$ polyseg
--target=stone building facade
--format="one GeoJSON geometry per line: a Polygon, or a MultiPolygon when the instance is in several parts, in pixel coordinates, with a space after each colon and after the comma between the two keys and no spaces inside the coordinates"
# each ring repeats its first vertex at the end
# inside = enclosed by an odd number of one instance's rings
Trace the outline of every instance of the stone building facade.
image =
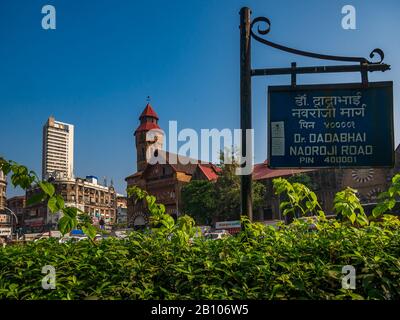
{"type": "Polygon", "coordinates": [[[256,164],[253,173],[253,179],[264,183],[266,187],[265,201],[266,205],[263,212],[258,212],[256,216],[258,220],[280,220],[284,218],[281,214],[279,207],[280,202],[278,197],[274,194],[273,185],[273,179],[280,177],[287,178],[300,173],[309,176],[312,182],[320,203],[326,214],[334,214],[333,209],[333,205],[334,197],[336,193],[343,190],[348,186],[357,190],[359,199],[367,213],[370,213],[377,201],[377,196],[382,192],[388,189],[392,178],[395,174],[400,172],[400,145],[395,151],[395,166],[392,168],[374,168],[352,169],[340,169],[342,168],[328,169],[302,170],[272,169],[268,168],[267,163],[260,164],[256,164]]]}
{"type": "MultiPolygon", "coordinates": [[[[192,180],[199,180],[206,179],[213,182],[218,179],[219,168],[210,163],[206,164],[197,160],[170,153],[163,150],[164,133],[158,124],[158,115],[148,103],[139,118],[140,123],[134,134],[137,158],[137,172],[125,178],[128,187],[137,186],[157,197],[157,201],[165,205],[166,211],[174,217],[178,217],[182,208],[181,188],[192,180]]],[[[309,176],[320,203],[326,214],[333,214],[333,203],[335,194],[348,186],[358,190],[358,195],[367,213],[371,211],[377,200],[377,195],[388,188],[391,179],[394,174],[400,171],[400,146],[395,151],[395,168],[331,169],[270,169],[267,162],[254,165],[253,179],[262,183],[266,186],[265,207],[254,213],[254,218],[259,221],[284,220],[279,208],[280,202],[273,189],[273,179],[280,177],[288,178],[297,174],[304,174],[309,176]]],[[[134,227],[143,226],[148,222],[148,214],[143,202],[137,202],[132,197],[128,199],[128,226],[134,227]]]]}
{"type": "MultiPolygon", "coordinates": [[[[176,218],[180,215],[182,208],[181,191],[183,186],[191,181],[196,171],[199,177],[210,180],[215,180],[217,169],[215,165],[208,163],[203,163],[196,159],[191,159],[187,157],[164,151],[163,146],[164,135],[158,124],[159,117],[149,103],[148,103],[139,118],[140,122],[139,126],[134,133],[137,157],[137,172],[129,176],[125,179],[128,187],[135,186],[147,191],[150,194],[156,196],[158,202],[164,204],[166,208],[166,212],[176,218]],[[147,159],[153,159],[153,161],[148,161],[147,159]]],[[[138,227],[146,225],[148,221],[148,213],[142,202],[138,202],[132,197],[128,199],[128,226],[133,227],[138,227]]]]}
{"type": "Polygon", "coordinates": [[[25,203],[26,203],[25,199],[25,195],[21,196],[15,196],[11,198],[7,199],[7,206],[10,210],[14,212],[17,217],[18,221],[17,227],[20,227],[24,225],[24,217],[25,203]]]}
{"type": "MultiPolygon", "coordinates": [[[[97,183],[97,179],[92,176],[84,178],[57,180],[51,181],[55,187],[56,193],[63,197],[66,206],[75,207],[88,214],[92,217],[94,225],[98,224],[99,220],[103,218],[107,225],[112,226],[116,221],[116,192],[112,186],[104,186],[97,183]]],[[[28,232],[41,232],[49,230],[56,230],[58,221],[62,215],[61,213],[53,214],[49,212],[45,202],[34,205],[27,206],[25,210],[24,219],[24,226],[28,232]]],[[[26,192],[26,200],[36,193],[41,191],[37,188],[32,188],[26,192]]]]}
{"type": "Polygon", "coordinates": [[[127,224],[127,197],[123,195],[117,194],[116,199],[116,223],[119,224],[127,224]]]}

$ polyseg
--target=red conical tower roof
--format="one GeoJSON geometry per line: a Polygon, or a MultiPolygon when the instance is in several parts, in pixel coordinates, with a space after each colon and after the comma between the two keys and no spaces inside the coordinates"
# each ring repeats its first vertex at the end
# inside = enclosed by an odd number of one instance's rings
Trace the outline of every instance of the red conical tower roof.
{"type": "Polygon", "coordinates": [[[134,134],[136,135],[136,133],[143,131],[149,131],[155,129],[161,129],[157,123],[159,119],[158,116],[154,110],[148,102],[145,108],[141,114],[139,118],[141,122],[138,128],[136,129],[134,134]],[[155,121],[150,120],[155,118],[155,121]]]}
{"type": "Polygon", "coordinates": [[[152,107],[148,102],[145,108],[141,114],[139,118],[140,119],[142,119],[144,117],[152,117],[158,120],[159,119],[158,116],[152,107]]]}

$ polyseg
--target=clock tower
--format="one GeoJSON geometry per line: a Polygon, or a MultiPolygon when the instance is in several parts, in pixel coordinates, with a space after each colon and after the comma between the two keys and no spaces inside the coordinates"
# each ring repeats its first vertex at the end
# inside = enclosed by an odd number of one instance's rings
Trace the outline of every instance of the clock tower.
{"type": "Polygon", "coordinates": [[[138,128],[134,132],[136,148],[137,156],[137,171],[139,172],[143,171],[146,167],[148,162],[147,160],[147,156],[152,156],[156,150],[161,150],[163,146],[163,141],[164,135],[163,130],[159,127],[158,122],[159,119],[158,116],[150,104],[149,102],[144,109],[139,118],[140,124],[138,128]]]}

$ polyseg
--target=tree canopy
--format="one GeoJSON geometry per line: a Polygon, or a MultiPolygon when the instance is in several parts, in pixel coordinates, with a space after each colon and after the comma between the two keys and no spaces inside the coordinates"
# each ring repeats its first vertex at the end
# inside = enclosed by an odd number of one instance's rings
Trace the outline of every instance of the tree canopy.
{"type": "MultiPolygon", "coordinates": [[[[226,154],[221,157],[221,164],[217,166],[222,170],[218,174],[218,180],[214,182],[203,180],[193,180],[182,188],[182,198],[184,205],[184,212],[190,215],[195,219],[197,223],[206,224],[217,221],[226,220],[237,220],[240,216],[240,176],[235,173],[237,167],[238,169],[238,164],[233,157],[231,163],[225,163],[226,154]]],[[[253,211],[260,210],[264,205],[265,186],[261,183],[253,181],[253,211]]]]}

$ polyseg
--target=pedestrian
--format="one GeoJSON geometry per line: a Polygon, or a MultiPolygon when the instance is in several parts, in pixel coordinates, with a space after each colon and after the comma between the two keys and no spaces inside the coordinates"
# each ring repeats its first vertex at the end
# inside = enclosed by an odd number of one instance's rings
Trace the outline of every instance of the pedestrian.
{"type": "Polygon", "coordinates": [[[99,222],[100,228],[100,229],[104,230],[105,226],[104,228],[105,222],[103,218],[101,218],[99,222]]]}

